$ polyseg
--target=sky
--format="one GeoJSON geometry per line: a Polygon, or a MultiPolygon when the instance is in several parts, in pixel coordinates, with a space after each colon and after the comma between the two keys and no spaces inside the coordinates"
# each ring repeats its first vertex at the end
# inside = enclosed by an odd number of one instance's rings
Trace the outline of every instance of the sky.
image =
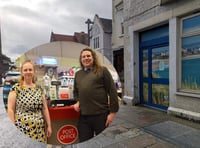
{"type": "Polygon", "coordinates": [[[40,45],[45,44],[50,42],[50,38],[51,32],[58,34],[70,35],[74,35],[74,32],[81,32],[83,31],[87,33],[87,26],[85,22],[88,18],[93,20],[96,13],[99,17],[104,18],[112,19],[112,0],[0,0],[0,25],[1,29],[2,49],[2,53],[7,56],[13,61],[27,51],[31,49],[40,45]]]}

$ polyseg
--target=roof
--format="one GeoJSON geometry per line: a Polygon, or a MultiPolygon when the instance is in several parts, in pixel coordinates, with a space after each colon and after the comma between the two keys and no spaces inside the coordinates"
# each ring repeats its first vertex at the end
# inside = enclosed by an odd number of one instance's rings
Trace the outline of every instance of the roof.
{"type": "Polygon", "coordinates": [[[101,25],[103,29],[104,33],[110,33],[111,35],[112,31],[112,19],[103,18],[99,17],[96,13],[94,20],[95,20],[95,18],[98,20],[101,25]]]}
{"type": "Polygon", "coordinates": [[[110,19],[103,18],[99,18],[102,25],[103,29],[105,33],[112,33],[112,20],[110,19]]]}
{"type": "Polygon", "coordinates": [[[51,33],[50,42],[57,41],[70,41],[80,43],[87,45],[88,43],[88,35],[86,33],[82,32],[78,33],[79,32],[75,32],[74,35],[70,35],[56,34],[52,32],[51,33]]]}

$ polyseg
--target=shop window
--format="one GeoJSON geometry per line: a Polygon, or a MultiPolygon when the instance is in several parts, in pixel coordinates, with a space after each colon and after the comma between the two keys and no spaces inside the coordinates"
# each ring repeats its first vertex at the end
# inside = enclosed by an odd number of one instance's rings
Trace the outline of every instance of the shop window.
{"type": "Polygon", "coordinates": [[[200,89],[200,44],[200,14],[197,15],[188,17],[183,19],[182,22],[182,32],[181,39],[182,55],[182,59],[181,63],[182,67],[181,69],[182,74],[181,83],[181,89],[186,91],[193,92],[198,92],[200,89]]]}

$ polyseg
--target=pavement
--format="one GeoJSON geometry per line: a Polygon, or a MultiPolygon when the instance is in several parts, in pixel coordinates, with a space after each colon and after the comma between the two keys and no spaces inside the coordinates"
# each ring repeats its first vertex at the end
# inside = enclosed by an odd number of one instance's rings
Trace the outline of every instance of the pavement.
{"type": "MultiPolygon", "coordinates": [[[[149,108],[142,106],[133,106],[129,104],[121,104],[119,111],[116,118],[111,125],[107,128],[100,134],[93,138],[85,142],[76,144],[66,145],[47,145],[30,139],[20,132],[10,121],[8,117],[4,108],[2,99],[0,101],[0,122],[1,120],[0,129],[0,148],[59,148],[123,148],[200,148],[200,123],[195,122],[184,119],[170,115],[165,112],[149,108]]],[[[0,88],[0,98],[2,98],[2,92],[2,88],[0,88]]]]}

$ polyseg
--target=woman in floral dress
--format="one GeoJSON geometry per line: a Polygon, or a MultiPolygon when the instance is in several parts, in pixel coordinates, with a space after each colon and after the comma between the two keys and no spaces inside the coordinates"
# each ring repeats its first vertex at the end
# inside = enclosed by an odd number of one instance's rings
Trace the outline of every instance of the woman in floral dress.
{"type": "Polygon", "coordinates": [[[51,126],[50,117],[47,105],[42,89],[35,84],[35,69],[33,63],[30,61],[25,61],[22,66],[21,69],[21,77],[20,81],[13,86],[12,89],[9,94],[8,99],[8,115],[13,123],[17,126],[18,129],[26,135],[35,140],[46,143],[47,137],[51,136],[52,131],[51,126]]]}

